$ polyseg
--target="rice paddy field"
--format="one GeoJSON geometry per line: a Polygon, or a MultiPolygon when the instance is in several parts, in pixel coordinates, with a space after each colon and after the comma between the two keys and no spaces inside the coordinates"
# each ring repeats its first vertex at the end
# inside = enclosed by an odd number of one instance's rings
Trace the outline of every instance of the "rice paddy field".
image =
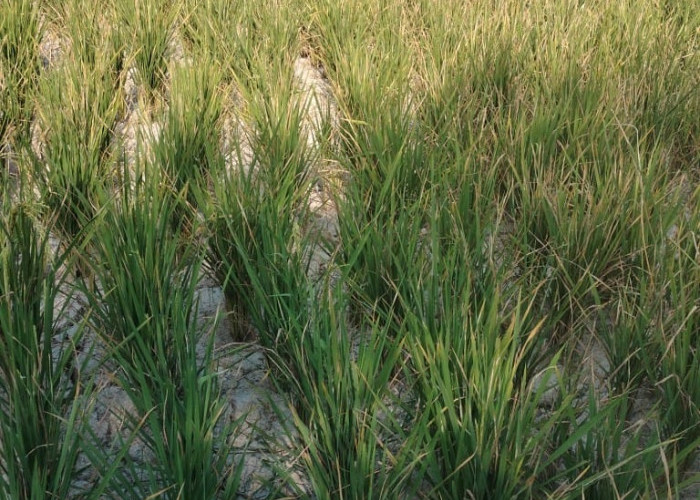
{"type": "Polygon", "coordinates": [[[698,499],[700,485],[700,7],[693,0],[353,0],[105,0],[0,0],[0,499],[9,499],[566,499],[698,499]]]}

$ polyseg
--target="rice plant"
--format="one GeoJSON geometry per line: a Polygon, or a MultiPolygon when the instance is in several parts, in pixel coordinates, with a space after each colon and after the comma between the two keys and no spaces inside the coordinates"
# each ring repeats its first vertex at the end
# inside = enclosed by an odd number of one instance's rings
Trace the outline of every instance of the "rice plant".
{"type": "Polygon", "coordinates": [[[602,419],[598,426],[587,429],[562,456],[561,468],[569,470],[569,477],[577,476],[578,481],[561,480],[557,486],[557,494],[564,495],[620,498],[637,495],[640,490],[653,491],[658,495],[668,494],[670,485],[660,464],[667,452],[670,442],[661,440],[658,428],[653,428],[653,423],[635,422],[636,428],[632,429],[628,418],[631,407],[630,393],[624,392],[603,404],[598,404],[594,395],[589,394],[587,403],[581,409],[572,404],[567,410],[568,418],[553,431],[555,444],[569,439],[572,433],[570,428],[580,417],[577,412],[587,411],[587,421],[602,419]]]}
{"type": "Polygon", "coordinates": [[[301,130],[301,106],[292,102],[291,86],[287,86],[276,95],[251,93],[257,100],[252,102],[250,112],[256,131],[252,138],[252,162],[246,165],[242,150],[238,149],[238,168],[220,172],[214,184],[214,199],[209,216],[211,225],[208,249],[208,259],[226,294],[229,303],[235,312],[247,311],[260,336],[261,344],[272,348],[278,330],[288,321],[287,314],[304,315],[308,302],[306,272],[308,260],[308,238],[302,233],[308,214],[305,198],[310,186],[309,169],[313,155],[301,130]],[[274,301],[283,298],[290,301],[283,309],[275,308],[274,301]]]}
{"type": "Polygon", "coordinates": [[[122,33],[124,27],[114,22],[116,14],[114,2],[99,4],[86,4],[81,0],[70,0],[54,4],[48,3],[44,5],[45,22],[50,22],[55,29],[66,30],[68,38],[67,43],[72,59],[79,61],[89,67],[94,67],[107,61],[112,69],[112,76],[117,80],[122,69],[124,61],[122,33]]]}
{"type": "Polygon", "coordinates": [[[28,138],[31,117],[33,109],[32,102],[32,95],[37,84],[40,67],[38,46],[42,33],[39,10],[36,3],[30,0],[3,2],[0,6],[0,150],[6,141],[12,142],[11,136],[20,135],[20,143],[28,138]]]}
{"type": "Polygon", "coordinates": [[[389,332],[388,321],[367,324],[367,338],[354,337],[345,316],[346,301],[338,286],[319,299],[323,306],[280,334],[288,355],[280,369],[280,374],[290,387],[294,409],[294,428],[302,439],[300,454],[302,463],[309,474],[312,490],[318,498],[395,498],[416,490],[416,485],[410,483],[414,458],[406,443],[401,441],[405,436],[392,408],[393,399],[389,391],[399,364],[403,346],[401,342],[395,342],[389,332]]]}
{"type": "Polygon", "coordinates": [[[298,52],[298,19],[303,9],[293,2],[274,2],[269,9],[260,9],[256,3],[249,0],[244,0],[234,3],[218,0],[197,1],[185,0],[183,4],[183,36],[192,44],[195,53],[214,58],[223,70],[225,79],[246,82],[252,86],[265,85],[266,72],[271,69],[278,71],[286,66],[293,55],[298,52]]]}
{"type": "Polygon", "coordinates": [[[203,65],[199,67],[180,67],[173,70],[171,90],[170,105],[166,112],[163,129],[152,147],[152,153],[157,164],[162,166],[163,174],[168,180],[176,196],[182,196],[185,204],[174,214],[177,220],[191,221],[195,214],[188,212],[188,206],[196,210],[198,200],[204,199],[200,192],[207,192],[213,175],[223,160],[219,145],[219,129],[222,105],[219,85],[222,74],[212,65],[203,65]]]}
{"type": "MultiPolygon", "coordinates": [[[[700,435],[700,430],[697,425],[700,397],[697,387],[700,370],[696,347],[699,333],[698,319],[700,312],[697,305],[698,285],[700,277],[698,231],[689,229],[696,226],[698,219],[696,212],[687,221],[688,227],[683,222],[679,225],[676,237],[668,248],[675,255],[667,260],[664,304],[662,317],[658,317],[659,327],[654,333],[652,346],[661,354],[657,365],[652,367],[651,375],[662,390],[664,434],[679,437],[678,451],[681,455],[686,449],[694,450],[690,458],[697,454],[697,446],[700,435]]],[[[697,189],[693,196],[697,198],[697,189]]]]}
{"type": "Polygon", "coordinates": [[[454,499],[465,491],[478,499],[494,494],[509,497],[533,494],[528,478],[539,475],[541,440],[556,418],[535,425],[538,396],[526,393],[527,380],[525,374],[532,371],[535,366],[528,366],[532,351],[537,347],[541,324],[528,332],[520,304],[516,305],[510,322],[501,316],[501,294],[492,275],[485,275],[486,283],[479,285],[476,276],[462,256],[469,253],[463,248],[442,249],[434,244],[432,258],[438,259],[434,265],[426,267],[421,283],[415,277],[410,289],[412,293],[402,296],[406,313],[403,327],[410,358],[406,366],[407,378],[414,383],[422,409],[413,426],[414,434],[426,456],[425,475],[431,486],[429,496],[454,499]]]}
{"type": "Polygon", "coordinates": [[[9,209],[4,203],[0,227],[0,377],[2,381],[0,392],[0,494],[7,498],[66,498],[71,490],[77,470],[77,461],[81,446],[81,419],[88,407],[84,394],[89,394],[90,380],[80,378],[82,370],[76,356],[76,349],[82,334],[82,327],[75,328],[73,335],[60,334],[55,328],[55,322],[65,309],[55,309],[61,283],[55,272],[66,254],[50,258],[47,231],[39,229],[31,206],[25,204],[9,209]]]}
{"type": "Polygon", "coordinates": [[[184,242],[183,234],[171,226],[172,215],[179,203],[157,180],[160,171],[149,168],[145,173],[145,180],[127,184],[117,205],[105,214],[96,236],[96,254],[99,261],[94,270],[100,285],[87,293],[94,310],[93,320],[110,349],[111,355],[120,367],[119,380],[139,413],[129,417],[128,428],[142,440],[156,459],[143,474],[133,465],[124,470],[116,470],[93,451],[93,456],[107,479],[102,488],[114,491],[131,491],[131,495],[143,497],[156,493],[164,498],[215,498],[219,491],[236,492],[239,475],[236,463],[231,463],[226,442],[234,424],[223,423],[224,401],[220,400],[213,364],[211,339],[202,342],[195,323],[197,312],[195,288],[202,259],[198,249],[184,242]]]}
{"type": "Polygon", "coordinates": [[[104,65],[92,68],[76,61],[57,69],[42,82],[40,103],[39,120],[44,136],[41,151],[32,152],[33,178],[42,196],[42,203],[46,209],[46,219],[51,221],[60,233],[65,245],[72,245],[73,240],[79,239],[78,249],[87,242],[85,229],[95,217],[99,209],[98,195],[105,184],[110,184],[114,173],[112,169],[112,134],[120,103],[118,94],[114,93],[112,75],[104,65]]]}
{"type": "Polygon", "coordinates": [[[177,15],[177,6],[166,0],[144,2],[137,0],[124,0],[116,2],[116,21],[124,31],[123,36],[128,54],[138,72],[139,83],[146,89],[150,100],[156,94],[164,92],[168,76],[168,58],[170,54],[177,15]]]}

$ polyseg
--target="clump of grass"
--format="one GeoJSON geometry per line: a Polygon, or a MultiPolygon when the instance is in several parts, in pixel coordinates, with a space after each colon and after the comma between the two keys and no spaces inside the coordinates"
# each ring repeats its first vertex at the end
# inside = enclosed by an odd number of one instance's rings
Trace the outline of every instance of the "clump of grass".
{"type": "Polygon", "coordinates": [[[218,168],[223,160],[219,145],[219,130],[222,107],[220,83],[222,74],[211,64],[202,63],[200,67],[179,67],[173,71],[169,107],[166,113],[162,132],[151,149],[155,163],[160,165],[174,192],[187,203],[175,215],[178,220],[191,220],[194,214],[187,213],[187,206],[196,209],[198,200],[204,199],[199,193],[208,189],[213,172],[218,168]]]}
{"type": "Polygon", "coordinates": [[[629,416],[632,405],[630,393],[624,391],[602,404],[593,393],[589,393],[587,403],[580,408],[570,404],[566,410],[566,415],[553,431],[553,442],[557,445],[567,440],[570,445],[562,457],[560,468],[567,471],[558,485],[555,494],[561,496],[565,494],[599,498],[623,498],[637,493],[641,489],[648,491],[671,487],[670,483],[663,484],[668,478],[661,463],[665,458],[669,442],[660,442],[658,429],[649,429],[651,423],[629,422],[629,416]],[[586,411],[586,422],[599,421],[599,425],[590,427],[571,444],[571,425],[579,420],[582,411],[586,411]],[[637,428],[631,428],[635,423],[637,428]]]}
{"type": "Polygon", "coordinates": [[[517,305],[509,324],[501,316],[501,295],[494,283],[479,291],[471,270],[458,258],[463,248],[442,253],[432,272],[437,272],[432,279],[426,277],[427,290],[425,296],[415,280],[413,296],[405,297],[407,314],[403,327],[410,358],[406,367],[408,380],[412,381],[419,395],[421,411],[412,426],[412,438],[426,456],[424,472],[431,486],[428,496],[452,498],[468,492],[476,498],[494,495],[512,498],[534,494],[546,485],[532,482],[545,466],[541,444],[556,419],[551,418],[535,426],[539,393],[527,393],[528,362],[536,345],[540,325],[531,331],[524,330],[528,323],[517,305]]]}
{"type": "Polygon", "coordinates": [[[67,498],[76,474],[81,435],[80,421],[84,411],[83,391],[89,393],[90,381],[74,378],[82,372],[76,357],[76,348],[82,334],[82,328],[77,328],[72,336],[58,336],[53,323],[63,312],[54,310],[62,281],[57,279],[55,270],[65,257],[65,253],[52,260],[49,256],[48,231],[39,231],[29,205],[20,204],[11,209],[4,206],[0,221],[0,378],[2,382],[0,391],[0,495],[6,498],[28,499],[49,498],[67,498]]]}
{"type": "MultiPolygon", "coordinates": [[[[696,229],[699,219],[695,212],[685,221],[679,222],[675,237],[670,241],[667,249],[670,253],[665,262],[666,267],[660,274],[664,284],[663,306],[660,310],[661,314],[656,320],[658,325],[653,334],[652,348],[661,355],[658,364],[650,367],[652,380],[661,388],[664,413],[663,423],[665,436],[679,436],[677,451],[682,457],[690,446],[691,452],[690,458],[697,453],[697,444],[700,440],[700,427],[697,423],[700,415],[700,394],[698,387],[700,380],[700,361],[697,354],[697,347],[700,334],[698,301],[698,291],[700,283],[700,246],[696,229]]],[[[692,200],[697,200],[699,191],[695,190],[692,200]]]]}
{"type": "Polygon", "coordinates": [[[87,3],[82,0],[68,0],[57,5],[54,12],[55,22],[67,31],[70,42],[70,58],[90,68],[103,67],[105,84],[112,80],[112,90],[118,90],[125,61],[124,54],[123,27],[115,21],[116,15],[115,9],[116,3],[112,2],[105,4],[93,4],[87,3]]]}
{"type": "MultiPolygon", "coordinates": [[[[165,218],[173,209],[174,199],[166,199],[167,190],[160,188],[153,174],[149,174],[148,186],[136,179],[134,188],[126,186],[122,189],[122,198],[106,210],[97,230],[100,236],[97,240],[95,270],[102,286],[94,291],[95,305],[104,304],[95,311],[95,319],[103,324],[115,345],[124,351],[121,355],[127,359],[139,356],[139,343],[146,349],[169,344],[170,351],[163,364],[176,369],[174,354],[175,343],[165,343],[165,336],[169,335],[169,322],[174,314],[170,299],[187,291],[195,281],[196,254],[185,244],[186,253],[180,252],[180,232],[171,231],[165,218]],[[151,335],[144,333],[135,335],[144,324],[152,322],[151,335]],[[161,252],[156,250],[162,241],[161,252]],[[130,279],[128,273],[135,273],[130,279]]],[[[184,314],[187,322],[193,321],[192,311],[186,309],[178,312],[184,314]]],[[[137,360],[141,364],[150,362],[147,358],[137,360]]]]}
{"type": "Polygon", "coordinates": [[[229,304],[237,312],[247,311],[257,329],[263,346],[274,347],[276,334],[289,321],[284,316],[289,311],[304,315],[308,303],[305,288],[308,253],[308,242],[302,231],[307,216],[306,197],[310,185],[309,168],[313,155],[302,132],[302,112],[299,104],[294,103],[291,85],[288,81],[283,88],[272,87],[277,93],[251,93],[250,110],[253,131],[251,135],[252,161],[247,165],[238,142],[238,170],[222,171],[214,186],[214,199],[210,211],[211,231],[208,247],[208,258],[214,273],[221,282],[229,304]],[[284,309],[274,308],[274,300],[289,300],[284,309]]]}
{"type": "Polygon", "coordinates": [[[41,151],[33,155],[33,178],[40,191],[48,220],[52,220],[67,245],[78,237],[84,239],[77,247],[87,242],[85,229],[95,217],[99,208],[98,194],[113,174],[111,144],[113,130],[120,103],[119,94],[115,94],[109,72],[103,67],[90,68],[78,62],[68,63],[54,72],[42,83],[39,101],[39,120],[44,140],[41,151]]]}
{"type": "MultiPolygon", "coordinates": [[[[142,472],[134,462],[124,471],[93,452],[93,457],[103,470],[105,479],[101,487],[130,492],[136,498],[156,494],[165,498],[216,498],[220,491],[230,496],[237,490],[241,472],[238,463],[231,463],[227,441],[236,424],[223,422],[224,401],[220,397],[212,356],[213,340],[202,340],[196,320],[197,314],[196,286],[201,264],[201,252],[191,244],[181,228],[173,228],[170,221],[180,202],[158,182],[159,171],[151,167],[145,171],[144,179],[127,184],[119,201],[106,212],[97,232],[95,251],[98,258],[95,273],[100,285],[88,294],[93,308],[93,320],[110,349],[111,355],[120,367],[119,380],[138,412],[128,418],[128,425],[153,455],[154,461],[142,472]]],[[[128,449],[128,440],[122,453],[128,449]]]]}
{"type": "Polygon", "coordinates": [[[167,0],[150,1],[144,2],[139,0],[117,1],[117,19],[124,27],[124,38],[130,58],[132,58],[141,83],[145,88],[151,100],[156,94],[163,92],[168,78],[168,58],[177,16],[177,5],[167,0]]]}
{"type": "Polygon", "coordinates": [[[389,332],[389,321],[367,323],[362,338],[354,338],[346,320],[347,297],[339,286],[319,297],[317,307],[288,330],[281,333],[280,342],[286,344],[285,352],[290,353],[279,373],[289,383],[294,408],[294,426],[301,439],[301,462],[308,474],[313,492],[320,498],[389,498],[404,495],[413,486],[408,483],[412,470],[412,452],[403,448],[402,430],[387,402],[391,400],[389,389],[398,366],[403,346],[401,342],[395,342],[389,332]]]}
{"type": "Polygon", "coordinates": [[[596,323],[596,333],[600,338],[613,371],[610,375],[612,388],[617,394],[641,386],[647,381],[646,368],[657,364],[660,353],[653,347],[652,334],[655,319],[658,315],[658,293],[648,279],[643,279],[638,290],[631,287],[621,290],[616,297],[604,306],[600,302],[596,305],[603,311],[611,309],[609,313],[601,312],[596,323]]]}
{"type": "Polygon", "coordinates": [[[184,9],[183,35],[192,45],[197,53],[201,53],[216,60],[223,70],[225,79],[242,82],[245,87],[266,86],[267,71],[279,71],[284,69],[298,52],[298,20],[302,7],[294,2],[275,2],[274,7],[262,10],[255,1],[245,0],[232,4],[223,0],[211,0],[199,1],[185,0],[184,9]]]}
{"type": "Polygon", "coordinates": [[[356,309],[364,302],[386,313],[393,308],[396,314],[401,315],[394,293],[394,286],[399,284],[416,256],[411,255],[418,245],[422,227],[425,223],[425,193],[430,169],[435,159],[433,151],[422,144],[412,115],[400,102],[392,105],[367,108],[357,124],[349,116],[338,159],[349,174],[347,183],[336,197],[343,262],[352,268],[351,274],[356,292],[356,309]]]}
{"type": "MultiPolygon", "coordinates": [[[[619,196],[630,211],[619,221],[626,226],[618,230],[627,234],[625,244],[631,239],[635,242],[626,249],[631,253],[625,257],[617,271],[618,279],[595,279],[596,283],[591,282],[590,295],[596,304],[590,308],[593,318],[597,319],[595,330],[601,338],[611,364],[613,387],[620,390],[643,384],[660,360],[662,350],[656,345],[655,330],[666,321],[667,300],[670,266],[670,252],[674,251],[667,240],[670,234],[677,230],[679,220],[683,219],[683,206],[685,202],[675,190],[670,190],[651,167],[648,178],[636,180],[628,195],[625,189],[619,196]]],[[[605,222],[600,222],[599,227],[604,226],[605,222]]]]}
{"type": "Polygon", "coordinates": [[[544,280],[542,303],[553,325],[559,321],[570,324],[595,303],[604,304],[627,287],[638,288],[644,278],[644,258],[652,249],[658,246],[677,214],[677,204],[668,199],[664,191],[663,174],[657,171],[652,162],[646,169],[643,164],[632,174],[625,175],[619,158],[604,166],[596,162],[590,170],[584,169],[580,176],[564,179],[538,181],[537,187],[524,189],[516,242],[522,259],[519,264],[526,279],[544,280]]]}
{"type": "Polygon", "coordinates": [[[374,216],[367,214],[364,195],[357,190],[353,190],[352,194],[339,203],[340,235],[342,239],[342,262],[348,269],[349,280],[347,284],[353,295],[352,308],[355,318],[359,319],[364,315],[372,311],[378,313],[380,317],[391,318],[391,323],[400,324],[403,313],[403,307],[398,298],[400,291],[404,290],[407,277],[413,275],[422,262],[419,254],[425,250],[421,244],[421,233],[423,222],[423,214],[420,204],[404,205],[397,203],[394,209],[385,204],[374,216]]]}
{"type": "Polygon", "coordinates": [[[365,1],[340,6],[332,2],[322,1],[315,4],[309,16],[308,39],[313,45],[311,49],[327,73],[333,86],[336,99],[346,119],[372,124],[373,113],[364,114],[365,110],[380,107],[391,102],[402,102],[406,96],[410,66],[408,47],[403,33],[402,5],[397,2],[388,2],[383,5],[365,1]]]}
{"type": "Polygon", "coordinates": [[[25,141],[29,136],[30,119],[33,111],[32,96],[37,84],[40,67],[38,45],[42,33],[39,10],[37,4],[31,0],[17,0],[19,1],[3,2],[0,7],[0,150],[6,141],[12,142],[12,136],[18,136],[19,142],[25,141]]]}

